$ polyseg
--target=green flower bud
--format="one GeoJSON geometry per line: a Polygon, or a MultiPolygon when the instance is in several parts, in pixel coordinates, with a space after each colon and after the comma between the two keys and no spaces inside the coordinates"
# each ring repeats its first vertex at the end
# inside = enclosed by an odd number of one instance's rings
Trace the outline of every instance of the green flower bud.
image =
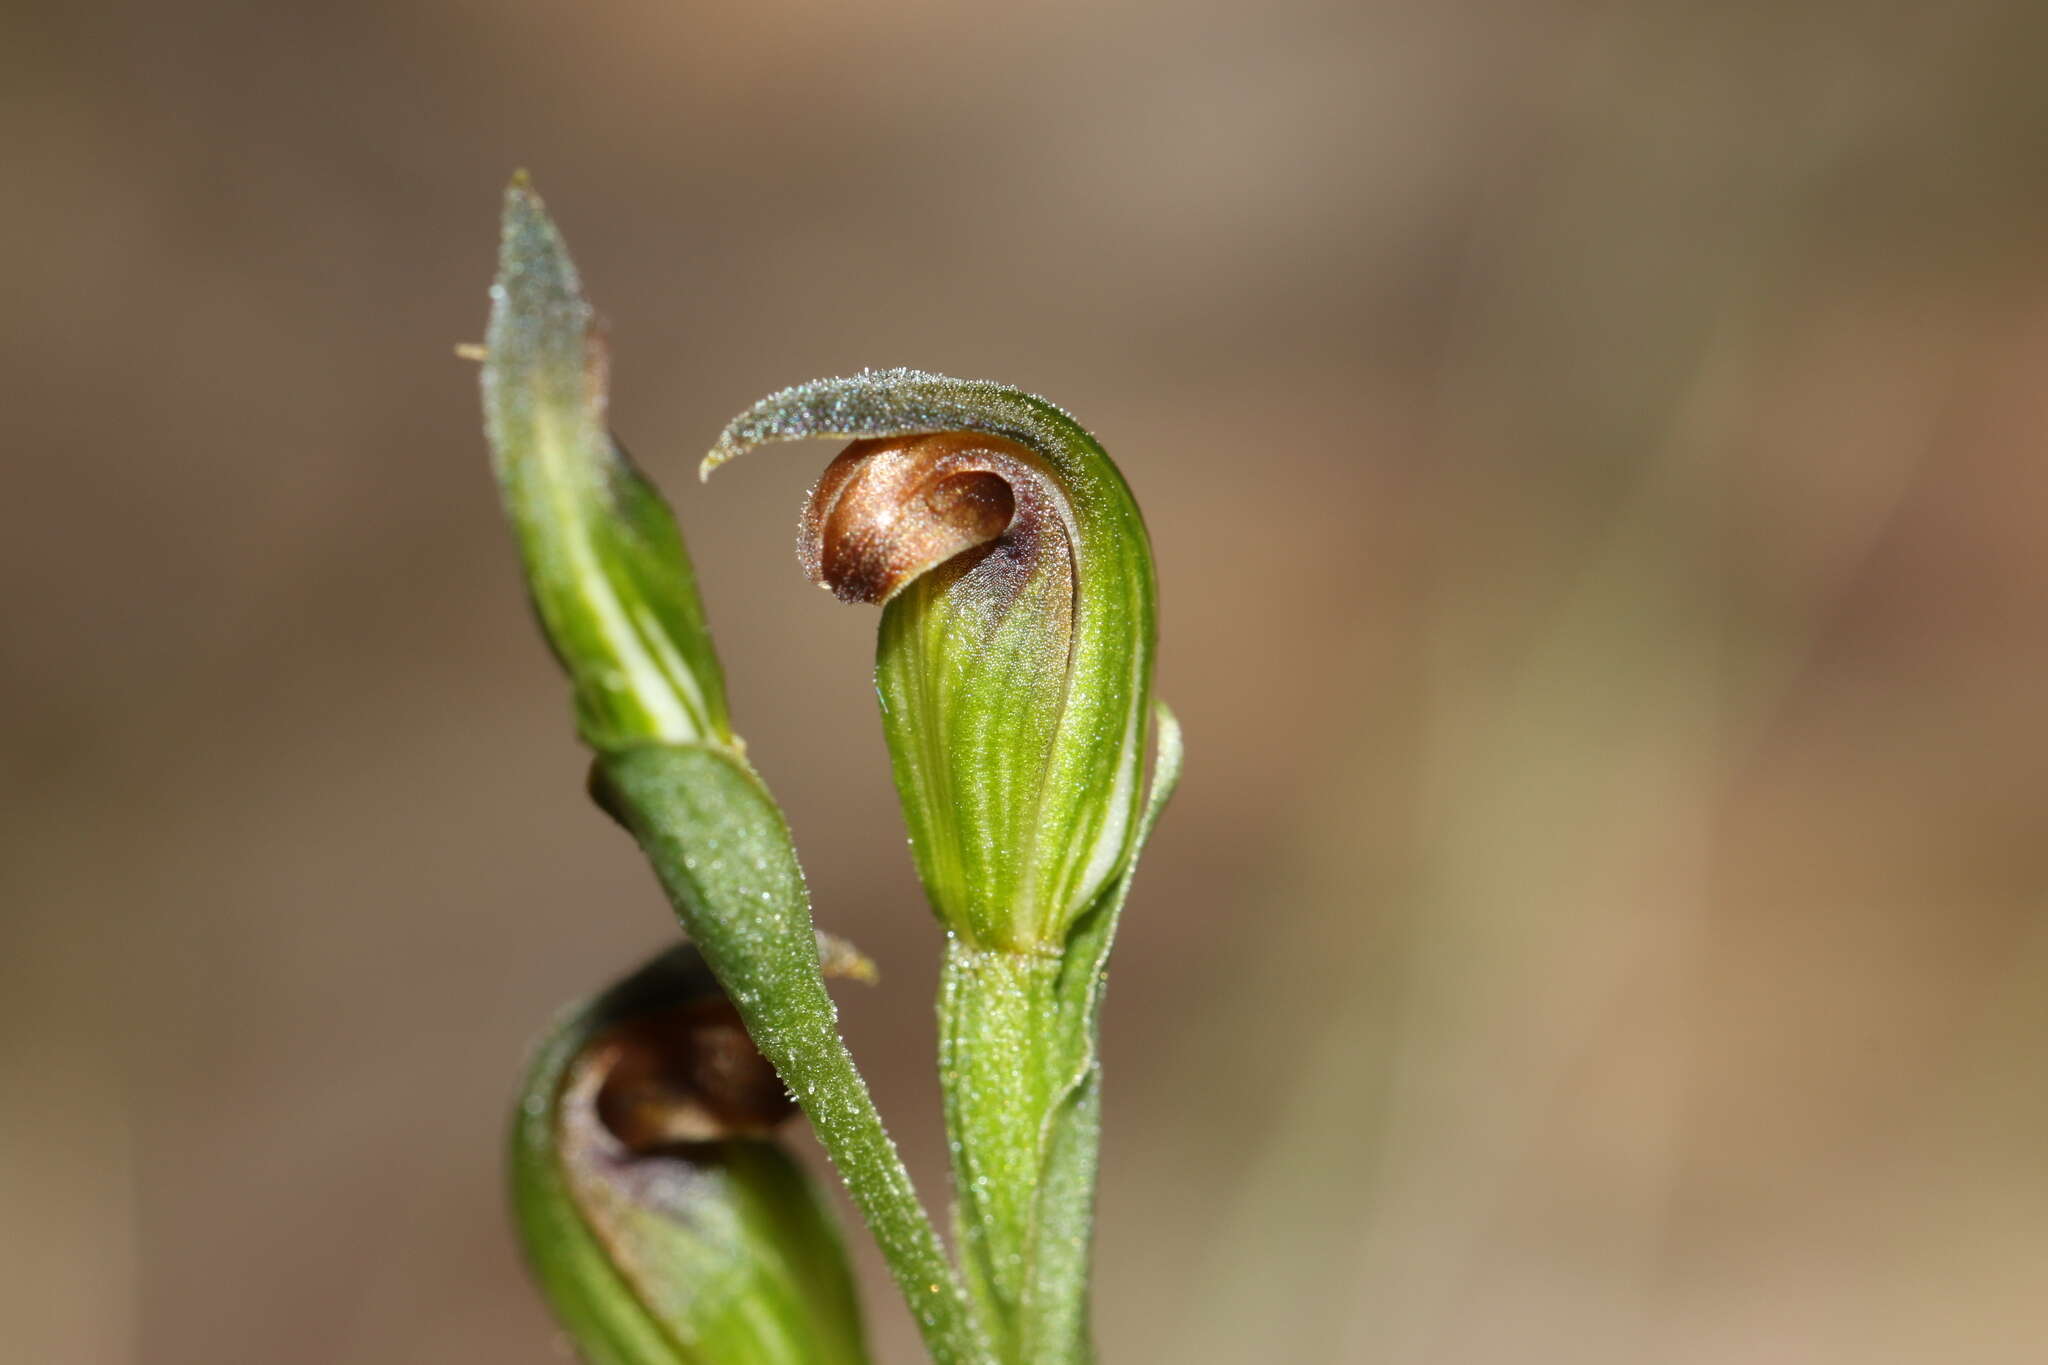
{"type": "Polygon", "coordinates": [[[577,712],[584,740],[601,751],[640,741],[732,743],[721,671],[710,641],[689,558],[670,510],[621,449],[607,429],[608,349],[560,234],[523,175],[508,188],[482,373],[486,425],[505,506],[519,541],[531,600],[553,650],[574,683],[577,712]]]}
{"type": "Polygon", "coordinates": [[[593,1365],[856,1365],[866,1359],[853,1284],[837,1230],[815,1187],[771,1133],[796,1108],[693,947],[669,951],[562,1019],[535,1055],[515,1118],[511,1146],[512,1190],[519,1228],[535,1277],[583,1359],[593,1365]]]}
{"type": "Polygon", "coordinates": [[[1156,592],[1147,533],[1129,489],[1102,448],[1064,412],[1044,400],[998,385],[897,370],[815,382],[774,394],[734,420],[704,464],[706,471],[763,442],[816,437],[854,438],[821,479],[803,515],[799,554],[812,578],[844,599],[884,605],[876,670],[886,736],[920,874],[940,921],[972,946],[1031,952],[1064,945],[1074,924],[1115,885],[1134,853],[1152,686],[1156,592]]]}

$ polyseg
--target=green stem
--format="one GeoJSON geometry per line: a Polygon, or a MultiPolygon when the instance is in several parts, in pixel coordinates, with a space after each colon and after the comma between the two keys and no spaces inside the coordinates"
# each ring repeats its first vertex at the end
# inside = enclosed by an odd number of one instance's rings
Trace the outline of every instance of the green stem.
{"type": "Polygon", "coordinates": [[[855,1203],[872,1232],[936,1362],[969,1365],[989,1359],[967,1309],[961,1285],[850,1054],[834,1028],[823,1028],[785,1036],[769,1059],[793,1089],[855,1203]]]}
{"type": "Polygon", "coordinates": [[[977,1327],[968,1294],[949,1260],[838,1029],[836,1009],[825,987],[803,883],[780,811],[749,766],[730,750],[700,745],[643,745],[601,755],[598,772],[601,801],[632,829],[687,930],[747,1025],[749,1033],[801,1105],[878,1244],[935,1361],[942,1365],[985,1365],[993,1359],[977,1327]]]}
{"type": "Polygon", "coordinates": [[[1064,1098],[1073,1045],[1064,1033],[1079,1023],[1060,999],[1060,958],[977,948],[949,937],[942,972],[940,1002],[940,1061],[947,1123],[954,1157],[955,1213],[967,1278],[999,1357],[1006,1362],[1076,1360],[1085,1352],[1085,1321],[1074,1305],[1050,1305],[1034,1290],[1036,1246],[1042,1224],[1041,1194],[1047,1171],[1054,1108],[1064,1098]],[[1057,1342],[1046,1340],[1048,1320],[1066,1324],[1057,1342]]]}
{"type": "Polygon", "coordinates": [[[942,972],[939,1006],[942,1084],[954,1160],[955,1214],[968,1281],[989,1336],[1006,1365],[1087,1365],[1095,1359],[1089,1325],[1089,1282],[1101,1117],[1097,1036],[1108,954],[1141,849],[1178,781],[1183,756],[1179,726],[1168,709],[1156,704],[1158,748],[1150,791],[1128,863],[1055,954],[980,949],[950,936],[942,972]]]}

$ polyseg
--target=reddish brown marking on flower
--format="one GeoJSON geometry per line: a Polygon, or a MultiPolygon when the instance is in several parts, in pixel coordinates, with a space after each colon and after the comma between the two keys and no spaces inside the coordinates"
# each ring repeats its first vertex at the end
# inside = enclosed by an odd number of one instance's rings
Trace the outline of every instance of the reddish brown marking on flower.
{"type": "Polygon", "coordinates": [[[619,1023],[596,1038],[577,1061],[564,1093],[572,1107],[579,1107],[628,1153],[645,1154],[678,1144],[765,1137],[797,1108],[773,1069],[753,1044],[735,1008],[721,996],[710,996],[619,1023]]]}
{"type": "Polygon", "coordinates": [[[1041,458],[1019,442],[980,433],[952,432],[856,441],[835,458],[811,494],[801,522],[798,551],[807,575],[845,601],[882,604],[922,573],[983,546],[1003,546],[1028,563],[1047,534],[1065,537],[1056,509],[1057,483],[1041,458]]]}

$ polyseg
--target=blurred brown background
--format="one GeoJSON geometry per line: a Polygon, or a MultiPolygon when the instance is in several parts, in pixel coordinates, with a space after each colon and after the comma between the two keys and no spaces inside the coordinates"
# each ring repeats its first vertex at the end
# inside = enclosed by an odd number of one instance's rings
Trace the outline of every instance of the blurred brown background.
{"type": "MultiPolygon", "coordinates": [[[[523,1048],[551,1011],[668,939],[671,922],[632,849],[584,804],[563,690],[525,615],[457,343],[480,334],[502,179],[531,166],[614,326],[618,428],[672,492],[698,560],[744,733],[794,820],[823,921],[877,955],[885,984],[845,996],[848,1030],[929,1192],[941,1186],[930,1012],[935,935],[909,872],[866,679],[875,618],[808,589],[790,554],[798,500],[830,450],[786,452],[697,485],[692,464],[729,414],[782,383],[896,363],[1017,382],[1066,404],[1120,457],[1152,520],[1166,599],[1162,686],[1189,728],[1191,770],[1138,882],[1111,996],[1099,1320],[1109,1362],[2029,1362],[2048,1359],[2048,727],[2040,706],[2048,601],[2048,11],[2036,4],[1039,4],[155,4],[118,0],[0,16],[4,129],[5,630],[0,632],[0,1322],[20,1362],[547,1362],[557,1356],[500,1209],[500,1124],[523,1048]]],[[[913,1358],[904,1318],[868,1264],[883,1359],[913,1358]]]]}

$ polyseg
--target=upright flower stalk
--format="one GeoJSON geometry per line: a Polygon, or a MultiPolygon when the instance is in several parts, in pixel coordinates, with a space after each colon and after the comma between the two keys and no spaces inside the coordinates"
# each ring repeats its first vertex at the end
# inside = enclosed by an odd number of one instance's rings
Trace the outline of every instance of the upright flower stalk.
{"type": "MultiPolygon", "coordinates": [[[[956,1222],[983,1327],[1005,1361],[1066,1362],[1089,1359],[1086,1290],[1099,1119],[1099,1007],[1104,963],[1149,815],[1140,812],[1156,630],[1156,589],[1146,529],[1128,487],[1096,441],[1058,407],[1009,387],[899,370],[806,384],[768,397],[733,422],[705,463],[706,472],[759,443],[821,436],[853,440],[818,481],[802,516],[798,555],[813,579],[843,599],[883,605],[876,670],[885,734],[919,872],[947,938],[940,999],[940,1067],[954,1160],[956,1222]]],[[[1178,730],[1161,708],[1151,813],[1167,798],[1178,771],[1178,730]]]]}
{"type": "Polygon", "coordinates": [[[1140,850],[1180,771],[1178,726],[1151,695],[1158,613],[1149,539],[1131,491],[1095,439],[1056,406],[1002,385],[896,370],[809,383],[766,397],[727,427],[702,472],[763,443],[825,437],[853,442],[826,470],[804,510],[798,553],[810,577],[843,598],[882,606],[876,670],[885,734],[917,869],[946,940],[939,1003],[940,1070],[953,1163],[959,1268],[947,1257],[839,1033],[788,824],[737,739],[687,551],[668,507],[625,456],[606,426],[607,350],[560,235],[523,179],[509,189],[482,374],[487,431],[537,617],[572,685],[578,729],[593,752],[591,794],[640,843],[691,942],[570,1017],[540,1052],[514,1124],[514,1194],[531,1263],[577,1348],[592,1365],[855,1365],[865,1359],[835,1231],[767,1130],[784,1106],[761,1061],[803,1110],[876,1239],[934,1360],[944,1365],[1077,1365],[1091,1360],[1088,1283],[1100,1118],[1099,1022],[1106,961],[1140,850]]]}

